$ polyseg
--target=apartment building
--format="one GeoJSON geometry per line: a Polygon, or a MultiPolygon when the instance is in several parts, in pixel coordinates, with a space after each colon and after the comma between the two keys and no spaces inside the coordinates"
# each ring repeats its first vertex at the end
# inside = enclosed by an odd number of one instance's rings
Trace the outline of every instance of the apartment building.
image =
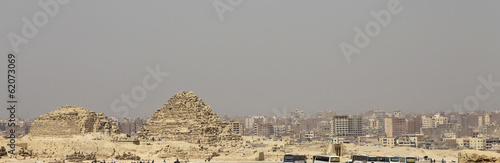
{"type": "Polygon", "coordinates": [[[462,147],[472,149],[478,150],[485,149],[485,141],[483,139],[479,138],[458,138],[457,137],[456,142],[459,147],[462,147]]]}
{"type": "Polygon", "coordinates": [[[236,134],[243,135],[244,131],[244,124],[240,122],[236,121],[232,121],[234,122],[230,122],[230,124],[232,128],[233,133],[236,134]]]}
{"type": "Polygon", "coordinates": [[[379,143],[381,143],[382,147],[394,147],[395,145],[395,138],[379,138],[379,143]]]}
{"type": "Polygon", "coordinates": [[[345,115],[343,116],[335,116],[334,123],[334,135],[338,136],[351,137],[349,136],[356,137],[361,136],[363,135],[362,124],[362,118],[349,118],[349,117],[345,115]]]}

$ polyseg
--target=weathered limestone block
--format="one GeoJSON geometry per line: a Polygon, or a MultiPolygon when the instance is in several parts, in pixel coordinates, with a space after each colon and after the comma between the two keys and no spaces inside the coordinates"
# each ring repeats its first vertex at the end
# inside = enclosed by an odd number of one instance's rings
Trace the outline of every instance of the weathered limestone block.
{"type": "Polygon", "coordinates": [[[117,125],[109,120],[103,113],[98,113],[86,109],[81,107],[71,106],[66,105],[51,112],[40,116],[32,123],[30,131],[30,136],[51,137],[70,137],[74,135],[83,135],[89,133],[100,133],[109,135],[120,134],[121,132],[117,125]]]}
{"type": "Polygon", "coordinates": [[[82,152],[74,152],[74,153],[70,155],[66,155],[66,158],[65,159],[71,162],[81,162],[85,160],[95,160],[96,158],[94,153],[89,154],[85,154],[82,152]]]}
{"type": "Polygon", "coordinates": [[[500,159],[496,157],[491,156],[481,155],[474,153],[459,152],[458,157],[458,162],[500,162],[500,159]]]}
{"type": "Polygon", "coordinates": [[[115,156],[115,159],[120,160],[138,160],[142,159],[138,156],[129,152],[125,152],[127,153],[123,153],[123,155],[117,154],[119,155],[115,156]]]}
{"type": "Polygon", "coordinates": [[[255,154],[255,161],[264,161],[265,159],[264,155],[265,157],[264,152],[259,152],[255,154]]]}

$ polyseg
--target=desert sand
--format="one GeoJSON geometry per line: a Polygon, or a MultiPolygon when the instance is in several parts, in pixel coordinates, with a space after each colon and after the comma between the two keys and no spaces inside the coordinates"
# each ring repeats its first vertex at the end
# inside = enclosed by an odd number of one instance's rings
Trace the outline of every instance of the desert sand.
{"type": "MultiPolygon", "coordinates": [[[[200,157],[188,157],[181,151],[191,151],[189,149],[199,148],[199,144],[189,143],[182,141],[144,142],[139,145],[127,142],[126,143],[114,142],[110,139],[105,138],[97,135],[87,135],[83,136],[76,136],[72,138],[33,138],[28,136],[18,139],[20,143],[29,143],[27,148],[37,155],[25,157],[9,155],[0,159],[0,162],[28,162],[43,161],[64,160],[68,154],[72,154],[76,151],[84,151],[88,154],[92,153],[96,153],[96,159],[101,160],[106,159],[107,161],[116,160],[115,157],[128,152],[133,153],[145,160],[149,160],[173,162],[177,157],[182,162],[204,162],[204,156],[208,156],[211,154],[204,151],[197,152],[200,157]]],[[[290,143],[292,141],[275,141],[258,137],[250,137],[244,136],[243,141],[251,147],[248,148],[235,150],[229,153],[224,153],[217,157],[213,157],[212,162],[229,161],[255,161],[261,151],[264,155],[264,161],[282,161],[283,154],[306,154],[310,159],[314,155],[327,154],[328,143],[322,142],[290,143]],[[273,153],[273,147],[278,150],[273,153]]],[[[431,150],[403,147],[363,147],[352,144],[345,144],[345,155],[341,157],[343,161],[347,161],[352,154],[367,154],[379,156],[415,156],[420,157],[427,156],[439,160],[443,158],[450,161],[453,160],[457,161],[459,156],[459,152],[470,154],[474,153],[478,155],[483,155],[495,157],[500,157],[499,153],[487,151],[465,150],[431,150]]],[[[6,144],[7,140],[0,138],[0,144],[6,144]]],[[[124,159],[119,162],[126,162],[124,159]]]]}
{"type": "MultiPolygon", "coordinates": [[[[292,140],[277,141],[259,137],[243,136],[233,133],[231,128],[224,122],[211,110],[210,106],[206,104],[192,92],[182,91],[173,96],[150,117],[136,136],[122,134],[116,124],[103,114],[75,106],[63,106],[49,113],[39,116],[33,123],[29,135],[24,136],[17,139],[16,155],[1,156],[0,162],[33,162],[37,161],[54,162],[60,162],[64,161],[74,162],[94,160],[121,160],[118,162],[130,162],[134,160],[155,160],[155,162],[172,162],[178,159],[182,162],[204,162],[206,158],[212,157],[212,162],[229,161],[270,161],[281,162],[284,154],[302,154],[311,159],[313,155],[336,154],[332,144],[317,141],[297,143],[292,140]]],[[[363,147],[352,144],[341,144],[342,150],[342,161],[347,161],[352,154],[366,154],[378,156],[409,156],[422,157],[426,156],[439,160],[443,158],[449,161],[467,157],[474,161],[484,161],[486,156],[490,162],[500,158],[500,154],[494,152],[465,150],[461,151],[453,150],[429,150],[414,148],[397,147],[393,148],[385,147],[363,147]]],[[[0,137],[0,144],[4,145],[8,144],[8,140],[0,137]]]]}

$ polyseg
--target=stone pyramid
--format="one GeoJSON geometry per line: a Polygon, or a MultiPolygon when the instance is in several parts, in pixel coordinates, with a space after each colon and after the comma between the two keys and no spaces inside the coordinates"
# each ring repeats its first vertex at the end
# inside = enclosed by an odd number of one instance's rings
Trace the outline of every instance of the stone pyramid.
{"type": "Polygon", "coordinates": [[[74,135],[82,135],[90,133],[100,133],[108,135],[115,134],[120,134],[121,132],[117,125],[109,120],[103,113],[97,113],[81,107],[71,106],[65,105],[49,113],[39,116],[31,125],[30,131],[29,135],[33,136],[50,137],[70,137],[74,135]]]}
{"type": "Polygon", "coordinates": [[[210,106],[206,104],[192,92],[182,91],[169,98],[168,102],[158,109],[147,122],[145,122],[139,134],[140,137],[148,139],[155,138],[164,138],[165,140],[182,141],[190,141],[194,143],[198,141],[205,143],[211,143],[232,140],[242,140],[241,135],[233,134],[229,125],[221,120],[216,113],[211,110],[210,106]]]}

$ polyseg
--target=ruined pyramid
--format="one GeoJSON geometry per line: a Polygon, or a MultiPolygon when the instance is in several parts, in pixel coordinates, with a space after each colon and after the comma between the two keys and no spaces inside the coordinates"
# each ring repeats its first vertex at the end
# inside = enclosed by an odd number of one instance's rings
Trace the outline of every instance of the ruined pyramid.
{"type": "Polygon", "coordinates": [[[109,135],[120,134],[121,132],[117,125],[109,120],[103,113],[97,113],[81,107],[71,106],[65,105],[53,111],[38,117],[36,119],[31,125],[30,131],[29,135],[33,136],[48,137],[70,137],[76,135],[83,135],[91,133],[99,133],[109,135]]]}
{"type": "Polygon", "coordinates": [[[241,136],[233,133],[229,125],[218,117],[216,113],[211,110],[210,106],[206,104],[192,92],[182,91],[169,98],[168,102],[158,109],[144,124],[139,133],[139,136],[146,139],[157,138],[155,139],[162,138],[166,140],[179,141],[186,141],[195,143],[199,141],[203,143],[212,143],[231,140],[240,141],[242,140],[241,136]]]}

